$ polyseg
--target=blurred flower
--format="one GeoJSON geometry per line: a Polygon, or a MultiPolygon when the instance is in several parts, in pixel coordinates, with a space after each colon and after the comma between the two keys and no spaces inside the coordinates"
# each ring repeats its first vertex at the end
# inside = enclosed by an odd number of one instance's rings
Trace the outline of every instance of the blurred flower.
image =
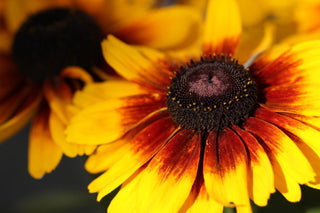
{"type": "Polygon", "coordinates": [[[46,1],[36,0],[25,1],[15,0],[1,1],[0,2],[0,141],[3,141],[17,132],[34,117],[30,133],[28,166],[29,172],[34,178],[41,178],[44,174],[52,171],[59,163],[63,154],[69,157],[92,153],[96,146],[68,144],[65,140],[64,131],[70,117],[76,109],[70,106],[74,92],[81,89],[85,84],[91,83],[97,78],[94,67],[100,67],[102,60],[100,42],[107,33],[113,33],[120,38],[130,43],[149,45],[161,49],[174,49],[188,46],[195,42],[197,34],[200,30],[198,26],[201,18],[198,12],[184,6],[174,6],[162,8],[155,8],[153,1],[114,1],[96,0],[92,1],[74,0],[50,0],[46,1]],[[169,27],[170,31],[166,32],[164,26],[169,27]]]}
{"type": "MultiPolygon", "coordinates": [[[[269,22],[273,24],[276,28],[275,32],[275,39],[277,42],[288,37],[299,33],[300,34],[311,33],[311,32],[319,29],[319,18],[317,18],[319,15],[319,10],[320,0],[308,0],[304,1],[296,0],[287,0],[281,1],[273,0],[269,1],[253,0],[238,0],[240,6],[240,10],[243,18],[242,18],[244,25],[248,28],[255,26],[257,28],[265,22],[269,22]]],[[[317,35],[312,35],[316,38],[319,38],[319,32],[317,35]]]]}
{"type": "MultiPolygon", "coordinates": [[[[319,189],[320,161],[320,145],[318,141],[320,137],[319,102],[319,60],[320,42],[316,41],[299,44],[283,50],[286,45],[273,48],[263,54],[255,53],[250,59],[241,54],[239,43],[241,35],[241,22],[236,0],[213,0],[208,2],[201,53],[188,59],[176,57],[148,48],[130,46],[112,36],[102,43],[103,53],[106,60],[123,78],[111,80],[107,82],[88,85],[74,96],[74,106],[84,109],[73,117],[66,131],[68,141],[84,145],[100,145],[96,152],[90,156],[86,164],[86,169],[93,173],[104,172],[89,185],[89,192],[98,192],[98,201],[122,184],[121,189],[109,206],[108,212],[222,212],[224,206],[236,207],[238,212],[251,212],[250,199],[259,206],[266,206],[270,195],[277,190],[290,202],[297,202],[301,199],[300,183],[319,189]]],[[[264,44],[268,37],[260,44],[261,50],[268,46],[264,44]]]]}

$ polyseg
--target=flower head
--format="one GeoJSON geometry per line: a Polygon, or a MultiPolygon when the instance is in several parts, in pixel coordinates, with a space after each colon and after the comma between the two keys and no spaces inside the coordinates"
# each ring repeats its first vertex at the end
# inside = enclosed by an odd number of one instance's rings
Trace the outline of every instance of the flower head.
{"type": "Polygon", "coordinates": [[[258,205],[265,206],[271,193],[277,190],[290,202],[298,202],[301,196],[299,183],[318,188],[319,184],[320,145],[317,141],[320,136],[319,127],[319,97],[317,89],[319,82],[319,60],[320,42],[316,41],[298,44],[285,50],[277,48],[267,51],[257,58],[257,54],[246,61],[237,49],[241,33],[241,24],[236,2],[232,0],[213,0],[208,3],[201,54],[187,59],[170,55],[148,48],[130,46],[110,35],[102,44],[105,60],[124,78],[89,85],[82,91],[76,94],[74,100],[75,105],[84,109],[73,117],[67,130],[67,140],[74,143],[90,145],[100,145],[96,152],[90,156],[86,164],[86,170],[94,173],[105,172],[89,185],[89,192],[98,192],[98,200],[122,184],[121,189],[109,206],[109,212],[221,212],[224,206],[236,207],[238,211],[251,212],[250,199],[258,205]]]}
{"type": "Polygon", "coordinates": [[[75,1],[64,0],[58,1],[21,1],[12,0],[8,1],[1,1],[0,6],[0,104],[0,141],[3,141],[14,134],[32,119],[32,125],[30,133],[28,162],[29,172],[34,178],[40,178],[46,173],[51,172],[58,164],[63,154],[69,157],[92,153],[96,146],[68,144],[65,140],[64,131],[70,118],[77,109],[70,106],[74,92],[83,88],[85,84],[91,83],[103,76],[93,71],[98,67],[104,66],[101,50],[100,43],[106,33],[113,33],[128,42],[149,45],[156,44],[156,47],[165,49],[178,48],[183,43],[191,44],[196,31],[188,37],[169,33],[161,36],[154,32],[167,23],[172,27],[177,26],[178,31],[187,32],[201,19],[199,13],[187,7],[174,6],[165,8],[153,8],[153,4],[143,1],[137,1],[133,4],[126,1],[106,1],[102,0],[88,1],[79,0],[75,1]],[[128,10],[125,17],[120,18],[118,12],[124,9],[128,10]],[[187,21],[178,25],[181,18],[187,21]],[[142,38],[140,30],[144,30],[145,34],[142,38]],[[144,21],[143,16],[150,18],[144,21]],[[166,20],[162,18],[168,13],[166,20]],[[162,39],[166,39],[163,43],[159,42],[162,39]],[[127,18],[132,14],[131,20],[127,18]]]}

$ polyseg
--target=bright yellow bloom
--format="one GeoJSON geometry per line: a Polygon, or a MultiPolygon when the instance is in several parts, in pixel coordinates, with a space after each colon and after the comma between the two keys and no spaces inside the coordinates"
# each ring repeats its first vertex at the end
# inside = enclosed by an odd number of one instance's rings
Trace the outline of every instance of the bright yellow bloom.
{"type": "Polygon", "coordinates": [[[86,163],[86,169],[93,173],[103,173],[89,185],[89,191],[98,193],[98,201],[122,184],[121,189],[109,206],[108,212],[222,212],[224,206],[236,207],[238,212],[251,212],[250,199],[259,206],[266,206],[270,195],[277,190],[290,202],[298,202],[301,197],[300,185],[304,184],[316,188],[320,188],[320,145],[319,141],[320,113],[319,85],[320,75],[320,41],[313,41],[299,44],[283,49],[278,47],[247,59],[241,52],[241,23],[236,0],[210,0],[207,8],[201,54],[188,59],[172,56],[153,49],[130,46],[110,35],[102,44],[104,57],[122,78],[86,86],[84,90],[75,94],[74,101],[75,106],[84,109],[72,118],[66,132],[68,141],[84,145],[99,145],[97,151],[91,155],[86,163]]]}
{"type": "Polygon", "coordinates": [[[65,142],[64,130],[75,108],[70,106],[74,92],[82,88],[84,84],[93,83],[92,66],[101,66],[97,62],[99,58],[101,36],[111,33],[130,43],[147,45],[161,49],[177,49],[193,44],[200,30],[199,25],[201,18],[198,12],[184,6],[175,6],[156,8],[153,2],[145,0],[137,1],[117,0],[113,1],[97,0],[92,1],[76,0],[30,0],[26,1],[14,0],[0,1],[0,141],[3,141],[17,132],[33,118],[30,136],[28,165],[30,174],[35,178],[41,178],[44,174],[52,171],[58,164],[63,154],[69,157],[92,153],[96,146],[89,145],[72,145],[65,142]],[[79,17],[73,18],[72,14],[79,13],[80,9],[91,15],[95,19],[84,17],[89,22],[98,22],[93,27],[85,25],[82,19],[77,22],[79,17]],[[81,66],[82,62],[86,63],[88,59],[88,64],[84,65],[84,69],[74,66],[64,67],[70,65],[81,66]],[[102,32],[90,30],[100,27],[102,32]],[[93,38],[94,45],[86,42],[93,38]],[[92,51],[92,46],[98,47],[92,51]],[[169,32],[164,28],[168,26],[169,32]]]}

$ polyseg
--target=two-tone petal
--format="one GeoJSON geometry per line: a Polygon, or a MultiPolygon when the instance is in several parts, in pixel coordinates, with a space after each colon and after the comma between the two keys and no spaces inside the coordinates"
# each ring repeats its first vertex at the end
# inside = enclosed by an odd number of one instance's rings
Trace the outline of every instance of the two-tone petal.
{"type": "Polygon", "coordinates": [[[116,161],[112,163],[110,167],[107,171],[92,182],[89,186],[89,192],[98,192],[98,201],[121,184],[143,165],[151,159],[168,141],[176,128],[174,124],[166,112],[158,112],[151,117],[139,126],[134,129],[121,139],[112,143],[119,148],[110,153],[110,157],[104,162],[108,164],[108,160],[116,159],[111,155],[115,155],[119,157],[116,161]],[[122,143],[119,145],[115,144],[117,143],[122,143]]]}
{"type": "Polygon", "coordinates": [[[241,31],[242,31],[240,14],[238,8],[236,0],[227,0],[223,1],[217,0],[213,0],[208,2],[205,24],[204,28],[203,43],[203,47],[202,47],[204,55],[209,55],[214,53],[219,54],[224,54],[229,55],[234,53],[238,45],[240,39],[241,31]]]}
{"type": "Polygon", "coordinates": [[[218,133],[214,131],[210,133],[207,139],[204,156],[203,170],[206,189],[211,197],[225,206],[240,206],[249,205],[249,197],[247,183],[247,167],[248,163],[246,149],[239,136],[234,133],[231,129],[225,129],[218,133]]]}
{"type": "Polygon", "coordinates": [[[274,60],[268,61],[268,59],[262,56],[253,67],[253,74],[254,72],[256,82],[261,88],[265,98],[265,106],[277,112],[285,112],[309,116],[319,116],[319,94],[317,89],[315,89],[319,83],[320,76],[319,73],[319,60],[317,60],[319,55],[320,41],[310,41],[312,42],[307,42],[296,45],[282,54],[274,60]],[[263,66],[258,65],[261,63],[263,66]]]}

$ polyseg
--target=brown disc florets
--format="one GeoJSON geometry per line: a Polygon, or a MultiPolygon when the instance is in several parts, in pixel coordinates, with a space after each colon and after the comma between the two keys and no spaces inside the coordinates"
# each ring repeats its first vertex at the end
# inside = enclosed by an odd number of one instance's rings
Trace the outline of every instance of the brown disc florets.
{"type": "Polygon", "coordinates": [[[230,56],[219,55],[216,55],[204,58],[202,56],[200,61],[195,61],[191,60],[189,64],[180,68],[176,75],[172,80],[168,88],[167,97],[167,105],[170,115],[175,122],[180,126],[187,129],[192,129],[201,132],[215,130],[231,125],[231,124],[238,125],[253,111],[257,103],[257,95],[255,83],[249,73],[249,69],[245,69],[243,65],[238,64],[238,61],[230,56]]]}

